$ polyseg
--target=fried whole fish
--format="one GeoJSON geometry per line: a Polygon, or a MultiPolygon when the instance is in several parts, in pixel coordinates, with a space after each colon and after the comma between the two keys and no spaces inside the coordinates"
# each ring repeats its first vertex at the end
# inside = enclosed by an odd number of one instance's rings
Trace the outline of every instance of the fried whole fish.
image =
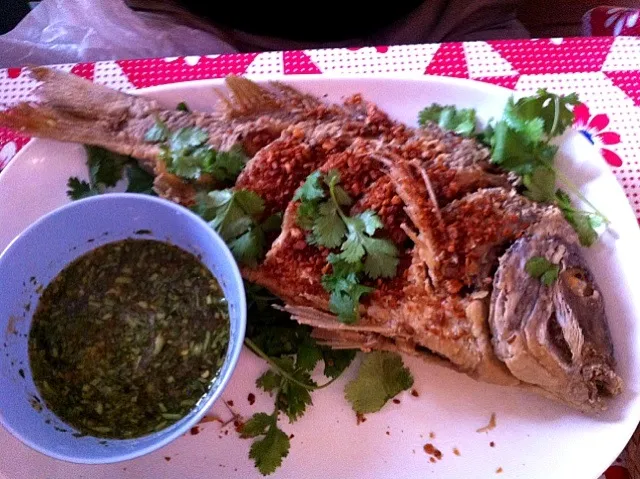
{"type": "Polygon", "coordinates": [[[507,174],[490,163],[489,151],[476,141],[443,130],[433,124],[416,129],[392,120],[376,106],[356,94],[340,104],[330,104],[277,82],[261,86],[240,77],[227,78],[228,93],[221,93],[220,107],[213,113],[185,112],[162,109],[155,101],[110,90],[76,77],[37,67],[31,73],[42,82],[37,90],[38,103],[21,104],[0,114],[0,124],[36,136],[100,146],[135,158],[156,177],[154,186],[159,195],[189,207],[198,190],[216,187],[211,177],[189,182],[166,171],[158,145],[145,141],[145,134],[159,118],[170,130],[195,125],[208,131],[210,145],[223,151],[239,144],[251,158],[234,185],[258,193],[265,202],[265,214],[284,212],[282,229],[259,265],[241,268],[243,276],[281,297],[295,321],[312,326],[316,339],[334,348],[380,349],[400,351],[448,366],[481,381],[531,389],[583,411],[606,409],[608,400],[621,392],[623,383],[615,371],[615,360],[601,293],[579,252],[578,238],[556,207],[532,202],[514,188],[507,174]],[[396,277],[368,282],[375,290],[361,300],[359,322],[344,325],[329,311],[329,297],[320,280],[327,271],[328,249],[306,243],[306,232],[297,225],[294,194],[309,174],[317,170],[326,173],[334,169],[341,174],[341,185],[353,200],[349,214],[373,210],[385,225],[379,236],[392,241],[400,253],[396,277]],[[526,261],[534,256],[544,256],[559,267],[559,279],[547,287],[525,272],[526,261]]]}

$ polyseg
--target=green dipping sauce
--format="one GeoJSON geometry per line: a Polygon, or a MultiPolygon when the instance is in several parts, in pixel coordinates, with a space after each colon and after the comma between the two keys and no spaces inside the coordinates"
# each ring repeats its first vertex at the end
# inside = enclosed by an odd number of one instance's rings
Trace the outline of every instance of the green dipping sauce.
{"type": "Polygon", "coordinates": [[[86,435],[117,439],[135,438],[163,429],[187,415],[207,392],[223,363],[228,348],[230,325],[227,301],[217,280],[195,255],[161,241],[128,239],[104,245],[83,255],[65,268],[44,290],[33,318],[29,339],[29,356],[33,379],[48,408],[62,420],[86,435]]]}

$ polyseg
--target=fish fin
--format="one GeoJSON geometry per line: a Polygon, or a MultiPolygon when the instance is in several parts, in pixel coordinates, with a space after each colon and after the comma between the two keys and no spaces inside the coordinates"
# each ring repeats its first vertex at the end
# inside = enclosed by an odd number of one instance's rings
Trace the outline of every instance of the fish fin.
{"type": "Polygon", "coordinates": [[[216,92],[220,98],[222,105],[223,113],[232,118],[247,116],[253,115],[257,113],[273,111],[282,108],[281,103],[273,93],[247,78],[235,76],[229,76],[224,80],[231,94],[226,94],[217,89],[216,92]]]}

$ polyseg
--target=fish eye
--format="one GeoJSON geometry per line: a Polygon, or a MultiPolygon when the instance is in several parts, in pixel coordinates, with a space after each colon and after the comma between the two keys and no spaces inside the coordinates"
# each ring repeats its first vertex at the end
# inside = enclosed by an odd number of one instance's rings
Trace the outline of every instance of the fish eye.
{"type": "Polygon", "coordinates": [[[585,272],[582,268],[575,267],[565,270],[562,274],[563,280],[573,293],[581,297],[591,297],[594,293],[594,287],[591,285],[585,272]]]}

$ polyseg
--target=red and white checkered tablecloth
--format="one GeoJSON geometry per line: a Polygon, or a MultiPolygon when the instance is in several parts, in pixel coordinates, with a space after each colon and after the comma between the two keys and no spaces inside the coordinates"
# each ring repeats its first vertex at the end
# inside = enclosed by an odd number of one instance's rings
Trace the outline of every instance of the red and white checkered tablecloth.
{"type": "MultiPolygon", "coordinates": [[[[408,76],[437,75],[464,78],[497,84],[523,93],[532,93],[542,86],[557,93],[577,92],[584,103],[576,111],[576,127],[597,147],[620,181],[638,218],[640,211],[640,37],[586,37],[432,44],[256,53],[110,61],[61,65],[54,66],[119,90],[134,89],[183,81],[247,74],[285,78],[292,74],[338,74],[345,75],[364,74],[373,76],[386,73],[402,73],[408,76]]],[[[28,99],[35,84],[20,68],[0,69],[0,105],[8,105],[28,99]]],[[[29,139],[0,127],[0,170],[7,165],[29,139]]],[[[605,474],[607,479],[629,478],[622,456],[605,474]]]]}

